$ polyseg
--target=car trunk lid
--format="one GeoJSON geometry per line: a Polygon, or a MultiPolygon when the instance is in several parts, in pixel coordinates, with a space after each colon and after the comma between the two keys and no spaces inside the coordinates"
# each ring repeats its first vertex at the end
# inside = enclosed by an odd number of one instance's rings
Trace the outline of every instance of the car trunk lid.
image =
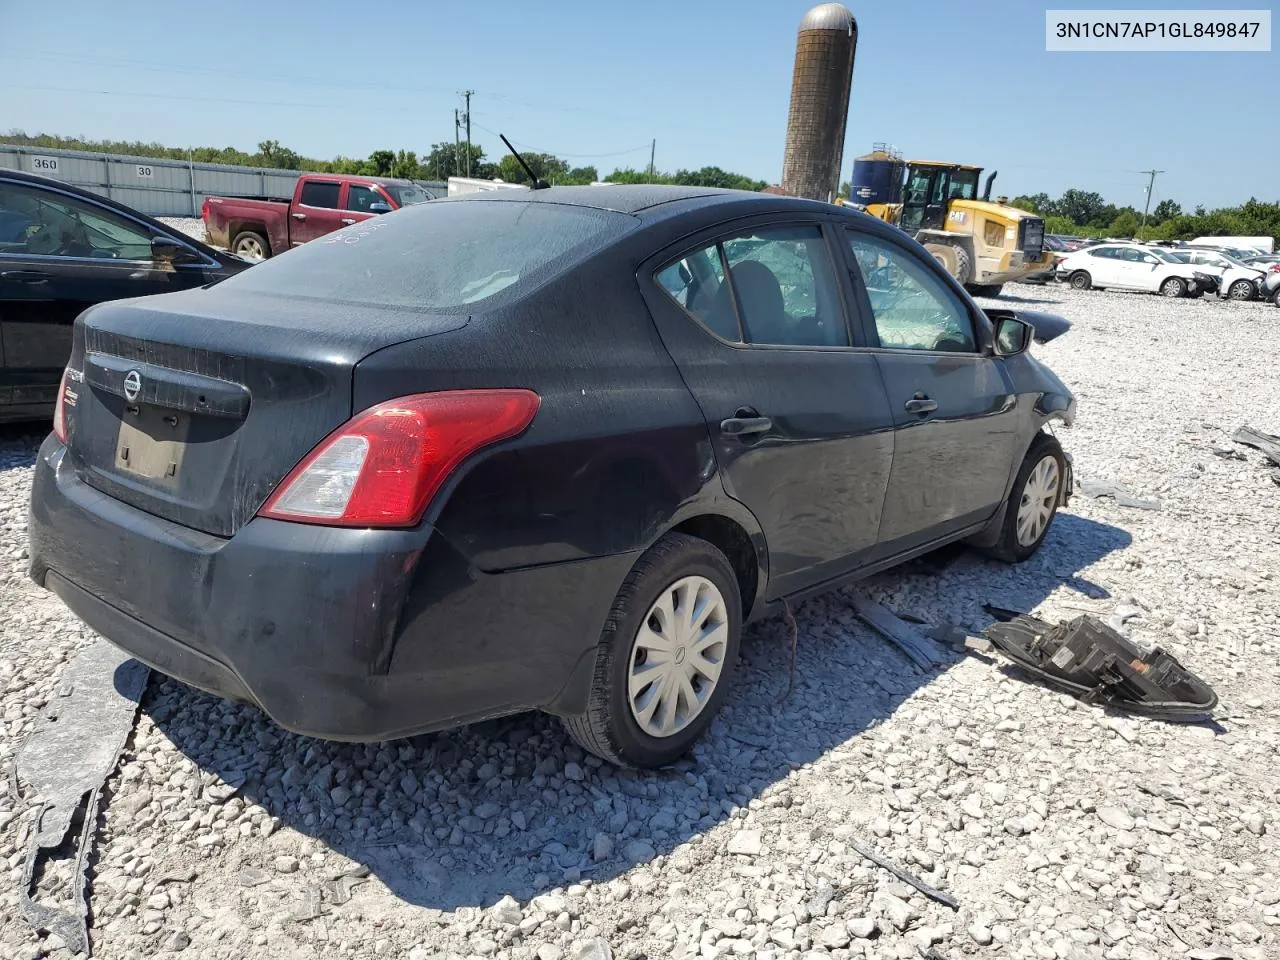
{"type": "Polygon", "coordinates": [[[69,462],[83,480],[104,493],[154,515],[218,536],[230,536],[253,516],[274,487],[309,450],[351,416],[352,372],[359,360],[384,347],[457,329],[467,324],[468,316],[432,314],[398,308],[325,305],[258,294],[246,296],[224,286],[165,296],[104,304],[86,312],[76,329],[71,368],[80,375],[69,394],[69,462]]]}

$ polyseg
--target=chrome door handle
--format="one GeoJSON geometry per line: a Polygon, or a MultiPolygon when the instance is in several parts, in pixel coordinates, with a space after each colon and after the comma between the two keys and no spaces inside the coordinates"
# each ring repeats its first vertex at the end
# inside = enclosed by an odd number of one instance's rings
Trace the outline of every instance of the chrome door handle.
{"type": "Polygon", "coordinates": [[[924,414],[936,411],[938,406],[937,402],[927,397],[916,397],[907,401],[904,405],[905,410],[910,413],[917,414],[924,414]]]}
{"type": "Polygon", "coordinates": [[[352,218],[342,218],[340,222],[344,225],[350,225],[356,222],[356,220],[352,218]]]}
{"type": "Polygon", "coordinates": [[[304,213],[296,212],[290,215],[296,220],[300,221],[304,221],[307,219],[307,215],[304,213]]]}

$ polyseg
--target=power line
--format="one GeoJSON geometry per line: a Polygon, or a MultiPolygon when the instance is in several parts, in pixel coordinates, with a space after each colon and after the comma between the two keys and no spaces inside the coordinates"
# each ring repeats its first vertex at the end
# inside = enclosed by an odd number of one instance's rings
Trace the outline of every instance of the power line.
{"type": "MultiPolygon", "coordinates": [[[[650,149],[650,144],[644,144],[624,150],[601,153],[576,153],[542,149],[514,138],[509,138],[513,144],[533,152],[549,154],[562,158],[583,159],[597,159],[615,157],[650,149]]],[[[474,125],[479,129],[496,137],[501,136],[501,134],[484,126],[477,121],[474,125]]]]}

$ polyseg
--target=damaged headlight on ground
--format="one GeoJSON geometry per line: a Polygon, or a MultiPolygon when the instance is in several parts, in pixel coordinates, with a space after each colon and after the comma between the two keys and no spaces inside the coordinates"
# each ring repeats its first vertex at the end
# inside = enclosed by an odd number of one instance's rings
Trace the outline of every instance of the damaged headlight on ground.
{"type": "Polygon", "coordinates": [[[1021,613],[987,628],[983,634],[1018,665],[1053,686],[1070,693],[1084,701],[1158,719],[1189,721],[1208,719],[1219,700],[1213,690],[1172,655],[1157,647],[1146,653],[1098,618],[1087,614],[1057,625],[1021,613]]]}

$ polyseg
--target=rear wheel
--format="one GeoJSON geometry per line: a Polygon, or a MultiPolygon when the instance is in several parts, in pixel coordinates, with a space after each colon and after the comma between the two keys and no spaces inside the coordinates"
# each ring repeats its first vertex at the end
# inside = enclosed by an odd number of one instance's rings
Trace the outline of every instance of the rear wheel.
{"type": "Polygon", "coordinates": [[[601,638],[587,711],[583,715],[563,719],[569,735],[585,749],[616,764],[652,768],[671,763],[685,754],[708,727],[724,698],[738,655],[742,616],[740,592],[733,568],[722,552],[706,541],[683,534],[667,534],[639,559],[618,593],[601,638]]]}
{"type": "Polygon", "coordinates": [[[988,553],[1011,564],[1025,561],[1039,549],[1051,526],[1064,495],[1063,487],[1067,473],[1065,455],[1058,441],[1051,434],[1039,433],[1033,441],[1016,476],[1007,506],[1000,537],[988,553]]]}
{"type": "Polygon", "coordinates": [[[1237,281],[1230,286],[1228,293],[1229,297],[1234,300],[1248,301],[1254,299],[1256,292],[1252,283],[1248,280],[1241,280],[1237,281]]]}
{"type": "Polygon", "coordinates": [[[1187,291],[1187,285],[1182,279],[1175,277],[1170,277],[1160,285],[1160,292],[1163,296],[1171,298],[1178,298],[1184,296],[1187,291]]]}
{"type": "Polygon", "coordinates": [[[236,255],[248,260],[263,260],[270,257],[271,253],[269,242],[265,236],[255,231],[242,231],[236,235],[231,244],[231,252],[236,255]]]}
{"type": "Polygon", "coordinates": [[[1278,289],[1273,293],[1271,297],[1271,301],[1275,306],[1280,307],[1280,288],[1276,288],[1278,289]]]}
{"type": "Polygon", "coordinates": [[[1070,285],[1073,289],[1080,290],[1089,290],[1092,286],[1092,279],[1089,273],[1083,270],[1078,270],[1070,275],[1070,285]]]}

